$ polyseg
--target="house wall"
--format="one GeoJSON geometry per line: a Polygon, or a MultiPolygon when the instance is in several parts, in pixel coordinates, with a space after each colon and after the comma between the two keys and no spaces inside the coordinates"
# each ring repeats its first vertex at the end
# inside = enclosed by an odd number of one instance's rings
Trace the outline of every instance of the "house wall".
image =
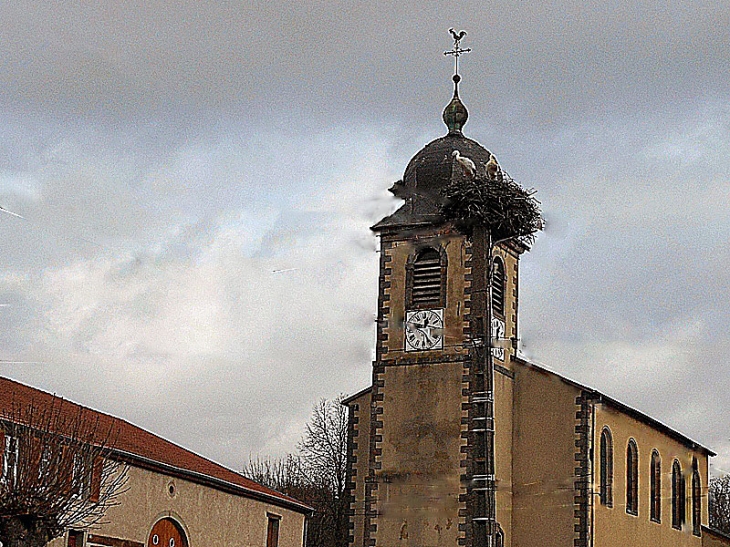
{"type": "MultiPolygon", "coordinates": [[[[304,515],[274,505],[227,493],[192,482],[136,467],[130,467],[127,488],[118,498],[119,505],[109,508],[102,524],[89,533],[145,544],[153,525],[162,517],[171,517],[180,524],[187,536],[189,547],[224,546],[249,547],[262,547],[266,545],[268,514],[280,516],[279,547],[302,547],[304,515]],[[171,496],[168,489],[171,482],[175,488],[175,495],[171,496]]],[[[65,546],[64,537],[52,542],[52,547],[65,546]]]]}
{"type": "Polygon", "coordinates": [[[594,468],[594,547],[608,547],[631,544],[646,545],[700,546],[703,538],[692,535],[691,475],[693,457],[697,458],[702,487],[702,523],[707,524],[707,507],[708,458],[704,452],[691,449],[647,424],[605,404],[596,404],[595,409],[594,443],[595,449],[594,468]],[[602,505],[598,496],[600,485],[600,436],[604,426],[609,427],[613,441],[613,507],[602,505]],[[671,503],[672,465],[675,458],[680,462],[687,486],[685,504],[685,523],[682,530],[672,528],[671,503]],[[630,437],[635,440],[638,448],[638,514],[634,516],[626,512],[626,452],[630,437]],[[653,449],[657,449],[661,458],[661,522],[657,523],[650,520],[650,482],[651,456],[653,449]]]}
{"type": "MultiPolygon", "coordinates": [[[[514,408],[512,449],[513,509],[512,517],[513,547],[564,547],[573,545],[576,521],[574,511],[576,452],[576,398],[581,394],[579,389],[560,380],[556,375],[516,363],[514,369],[514,408]]],[[[631,542],[624,545],[635,545],[631,542]]]]}

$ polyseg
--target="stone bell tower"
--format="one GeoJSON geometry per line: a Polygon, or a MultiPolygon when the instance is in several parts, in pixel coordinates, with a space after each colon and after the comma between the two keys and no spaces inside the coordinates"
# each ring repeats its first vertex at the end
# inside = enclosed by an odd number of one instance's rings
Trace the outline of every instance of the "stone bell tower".
{"type": "MultiPolygon", "coordinates": [[[[449,133],[428,144],[410,160],[402,178],[390,190],[405,202],[397,211],[371,227],[380,238],[380,263],[376,353],[371,387],[345,400],[350,409],[351,546],[360,547],[463,545],[469,546],[510,545],[511,513],[512,357],[517,336],[518,261],[525,248],[515,241],[494,245],[476,232],[468,237],[442,216],[443,190],[453,181],[498,167],[492,153],[461,132],[469,113],[458,95],[459,74],[456,66],[453,97],[442,114],[449,133]],[[489,263],[493,263],[491,299],[487,299],[489,263]]],[[[455,38],[453,54],[458,62],[461,35],[455,38]]]]}

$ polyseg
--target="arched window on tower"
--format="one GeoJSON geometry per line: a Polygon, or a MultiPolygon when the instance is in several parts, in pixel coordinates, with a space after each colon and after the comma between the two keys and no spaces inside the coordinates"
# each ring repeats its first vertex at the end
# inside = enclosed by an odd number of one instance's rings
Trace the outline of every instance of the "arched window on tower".
{"type": "Polygon", "coordinates": [[[445,250],[427,247],[416,251],[409,259],[406,268],[406,300],[408,309],[444,308],[446,297],[446,279],[447,263],[445,250]]]}
{"type": "Polygon", "coordinates": [[[672,468],[672,528],[681,529],[684,521],[685,502],[684,489],[685,491],[684,481],[680,464],[677,460],[674,460],[672,468]]]}
{"type": "Polygon", "coordinates": [[[626,455],[626,512],[633,515],[638,515],[638,449],[634,439],[630,439],[628,443],[626,455]]]}
{"type": "Polygon", "coordinates": [[[506,279],[505,272],[505,266],[501,257],[497,256],[494,260],[493,266],[492,289],[492,307],[495,314],[499,316],[504,316],[505,310],[506,279]]]}
{"type": "Polygon", "coordinates": [[[661,522],[661,459],[657,450],[653,450],[651,458],[651,466],[650,489],[651,493],[650,504],[650,517],[652,521],[659,523],[661,522]]]}
{"type": "Polygon", "coordinates": [[[600,503],[609,507],[613,506],[612,486],[613,482],[613,450],[612,439],[610,431],[606,426],[601,433],[600,446],[600,503]]]}
{"type": "Polygon", "coordinates": [[[693,534],[697,536],[701,536],[701,501],[702,497],[701,488],[701,482],[696,457],[693,461],[692,484],[692,524],[693,534]]]}

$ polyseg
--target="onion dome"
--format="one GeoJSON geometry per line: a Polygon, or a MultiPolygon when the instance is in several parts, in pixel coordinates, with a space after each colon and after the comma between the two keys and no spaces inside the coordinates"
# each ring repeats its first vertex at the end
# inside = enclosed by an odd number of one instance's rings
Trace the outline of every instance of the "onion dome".
{"type": "Polygon", "coordinates": [[[492,157],[491,153],[477,142],[464,136],[462,130],[468,118],[468,111],[459,96],[458,87],[461,78],[458,73],[458,55],[470,51],[460,49],[459,42],[465,33],[458,35],[453,33],[455,41],[454,50],[444,54],[453,54],[456,60],[455,73],[452,78],[454,85],[453,97],[443,110],[442,118],[449,131],[446,135],[427,144],[411,159],[406,168],[402,179],[394,184],[390,190],[395,196],[403,199],[407,202],[395,213],[376,224],[373,229],[378,230],[397,226],[440,223],[443,219],[440,214],[440,208],[443,203],[443,190],[452,183],[460,168],[455,156],[460,156],[462,163],[473,162],[476,174],[485,174],[487,170],[486,166],[492,157]]]}
{"type": "Polygon", "coordinates": [[[458,95],[458,84],[461,78],[458,74],[454,74],[453,79],[455,85],[453,97],[451,101],[445,108],[443,112],[443,119],[449,130],[449,133],[461,133],[461,129],[465,124],[468,118],[468,112],[458,95]]]}
{"type": "MultiPolygon", "coordinates": [[[[461,130],[468,116],[467,110],[458,96],[458,88],[455,87],[453,98],[443,111],[443,119],[448,129],[447,135],[430,142],[413,157],[406,167],[402,181],[398,181],[391,190],[397,197],[427,197],[432,200],[437,200],[441,190],[452,182],[452,174],[455,164],[453,153],[458,150],[461,156],[471,159],[475,164],[477,173],[484,173],[486,165],[491,157],[491,152],[477,142],[464,136],[461,130]]],[[[454,80],[458,85],[458,80],[455,76],[454,80]]]]}

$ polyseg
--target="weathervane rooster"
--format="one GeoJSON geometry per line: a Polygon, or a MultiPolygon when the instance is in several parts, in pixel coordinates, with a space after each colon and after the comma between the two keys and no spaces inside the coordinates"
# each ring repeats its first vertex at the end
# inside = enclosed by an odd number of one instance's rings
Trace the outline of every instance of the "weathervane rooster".
{"type": "Polygon", "coordinates": [[[449,31],[454,39],[456,43],[457,49],[459,46],[459,42],[465,37],[467,33],[465,30],[461,30],[457,35],[457,33],[454,28],[450,28],[449,31]]]}

